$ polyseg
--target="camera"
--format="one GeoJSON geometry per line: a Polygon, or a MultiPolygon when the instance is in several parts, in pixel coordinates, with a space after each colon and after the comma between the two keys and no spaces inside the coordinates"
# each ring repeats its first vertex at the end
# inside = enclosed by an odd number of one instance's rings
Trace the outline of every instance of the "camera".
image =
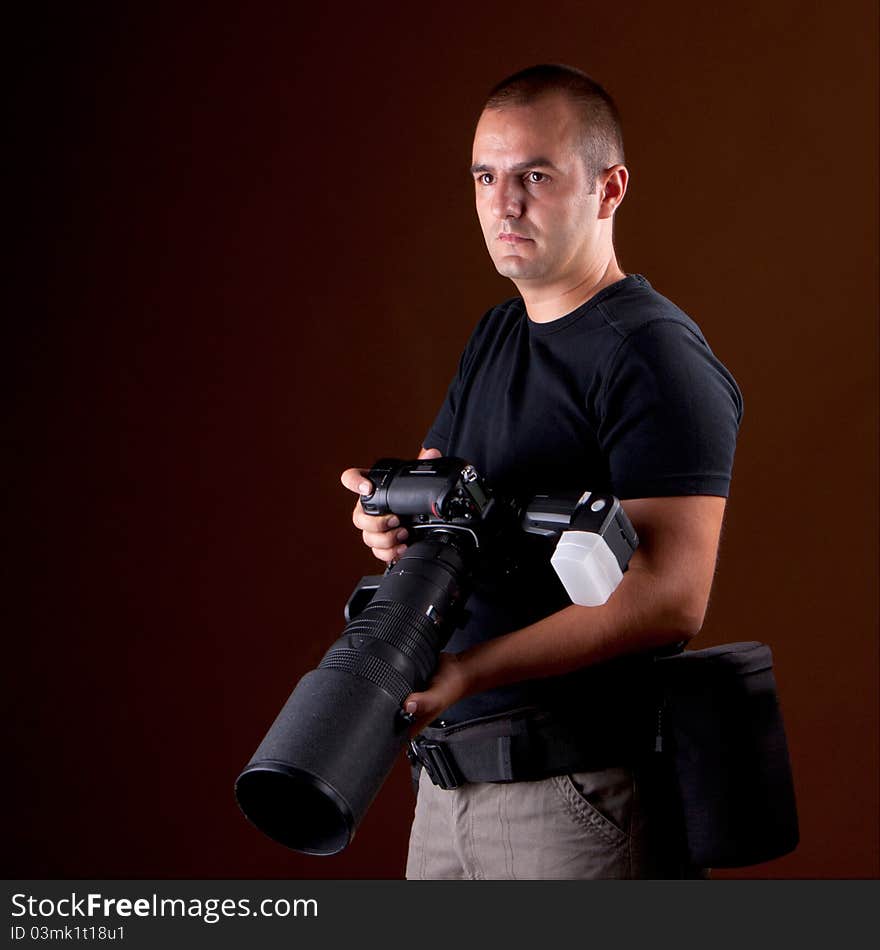
{"type": "Polygon", "coordinates": [[[477,585],[491,585],[517,569],[522,540],[530,535],[556,544],[551,563],[573,602],[591,607],[604,603],[619,583],[639,540],[619,501],[614,495],[588,492],[557,495],[537,495],[524,501],[496,493],[470,462],[454,456],[427,460],[379,459],[368,474],[374,490],[360,499],[365,512],[374,516],[394,512],[411,535],[402,557],[382,574],[361,579],[344,608],[346,627],[315,668],[301,679],[235,784],[235,797],[246,818],[272,839],[299,852],[328,856],[346,848],[407,739],[412,719],[401,709],[406,696],[427,686],[452,632],[464,621],[467,598],[477,585]]]}

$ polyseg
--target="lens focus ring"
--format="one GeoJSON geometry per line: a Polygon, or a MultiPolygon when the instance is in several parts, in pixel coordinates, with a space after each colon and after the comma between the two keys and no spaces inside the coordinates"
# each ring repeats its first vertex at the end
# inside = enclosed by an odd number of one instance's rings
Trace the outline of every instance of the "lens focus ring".
{"type": "Polygon", "coordinates": [[[349,673],[367,680],[389,693],[400,704],[413,689],[407,678],[392,666],[376,656],[361,651],[343,648],[337,648],[328,653],[320,665],[320,669],[335,669],[349,673]]]}
{"type": "Polygon", "coordinates": [[[345,629],[344,634],[374,637],[398,650],[415,664],[421,677],[429,675],[434,666],[439,646],[433,622],[423,614],[402,603],[390,601],[373,601],[345,629]]]}

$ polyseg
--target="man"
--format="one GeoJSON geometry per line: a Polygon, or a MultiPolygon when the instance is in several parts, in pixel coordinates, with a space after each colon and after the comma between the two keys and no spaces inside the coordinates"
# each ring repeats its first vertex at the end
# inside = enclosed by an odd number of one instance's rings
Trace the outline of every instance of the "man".
{"type": "MultiPolygon", "coordinates": [[[[520,296],[495,307],[478,323],[419,457],[454,455],[470,460],[496,490],[519,497],[571,488],[611,491],[619,497],[641,540],[620,586],[602,607],[577,607],[566,600],[547,563],[536,557],[506,588],[472,595],[467,625],[454,634],[426,691],[410,695],[404,706],[424,729],[465,763],[465,753],[515,742],[519,761],[482,781],[467,780],[455,789],[436,787],[422,771],[407,868],[408,878],[511,878],[670,877],[690,875],[669,806],[645,740],[652,709],[645,673],[653,654],[690,640],[701,628],[710,593],[742,404],[735,381],[711,352],[696,324],[638,275],[625,275],[616,261],[612,225],[629,183],[617,111],[607,92],[580,71],[560,66],[536,66],[503,80],[489,95],[475,131],[472,168],[477,212],[490,256],[499,273],[512,279],[520,296]]],[[[390,564],[404,551],[407,537],[396,516],[368,517],[357,503],[352,519],[378,559],[390,564]]],[[[348,469],[341,480],[352,492],[370,491],[360,469],[348,469]]]]}

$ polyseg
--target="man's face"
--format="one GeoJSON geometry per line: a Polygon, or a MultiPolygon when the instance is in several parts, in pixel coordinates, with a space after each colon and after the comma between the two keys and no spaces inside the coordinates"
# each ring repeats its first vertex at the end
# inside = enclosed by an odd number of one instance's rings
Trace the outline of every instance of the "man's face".
{"type": "Polygon", "coordinates": [[[499,273],[519,283],[527,282],[530,289],[581,280],[597,249],[599,236],[598,196],[590,193],[590,181],[582,153],[582,133],[574,107],[563,95],[555,94],[543,97],[533,104],[486,110],[480,117],[474,138],[472,171],[476,193],[476,208],[489,253],[499,273]]]}

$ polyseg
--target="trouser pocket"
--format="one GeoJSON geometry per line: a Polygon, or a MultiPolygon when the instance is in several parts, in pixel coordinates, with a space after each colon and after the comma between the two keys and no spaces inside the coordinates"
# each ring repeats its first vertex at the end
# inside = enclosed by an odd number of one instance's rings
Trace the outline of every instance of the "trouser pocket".
{"type": "Polygon", "coordinates": [[[633,812],[635,805],[635,791],[632,771],[624,766],[595,771],[572,773],[555,777],[553,782],[571,818],[592,833],[614,846],[622,846],[628,842],[633,824],[633,812]]]}

